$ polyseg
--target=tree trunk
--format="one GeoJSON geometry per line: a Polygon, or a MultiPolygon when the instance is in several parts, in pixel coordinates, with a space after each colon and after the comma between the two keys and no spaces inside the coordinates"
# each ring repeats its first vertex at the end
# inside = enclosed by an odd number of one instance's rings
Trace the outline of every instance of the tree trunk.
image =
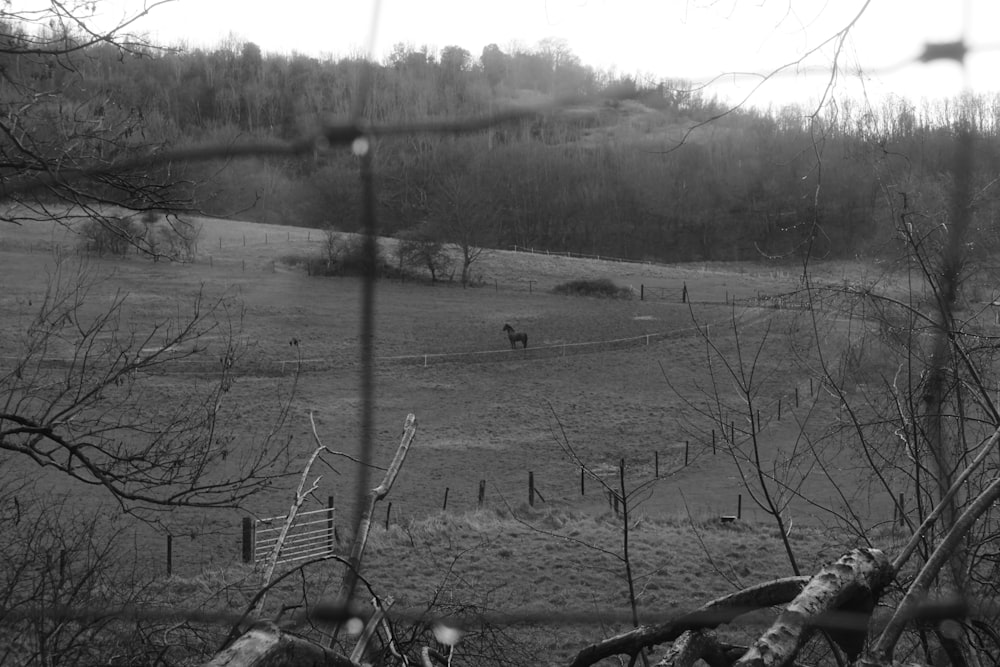
{"type": "Polygon", "coordinates": [[[359,665],[332,650],[298,636],[283,632],[274,623],[264,622],[256,625],[202,667],[359,667],[359,665]]]}

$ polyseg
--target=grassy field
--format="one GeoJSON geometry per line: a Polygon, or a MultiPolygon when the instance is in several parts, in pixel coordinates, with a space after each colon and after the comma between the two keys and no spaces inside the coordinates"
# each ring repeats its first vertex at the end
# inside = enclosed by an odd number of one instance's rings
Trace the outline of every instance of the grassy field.
{"type": "MultiPolygon", "coordinates": [[[[531,604],[559,608],[624,610],[619,563],[581,542],[614,550],[620,531],[593,479],[581,495],[579,466],[568,450],[611,483],[623,458],[630,488],[655,480],[635,513],[644,520],[637,534],[637,561],[649,576],[642,584],[644,609],[655,614],[693,606],[748,582],[791,573],[772,525],[751,501],[718,432],[715,453],[711,432],[720,426],[697,413],[711,406],[716,385],[729,397],[732,381],[709,382],[707,345],[696,325],[710,324],[711,341],[728,359],[767,338],[755,382],[762,456],[776,475],[796,476],[795,455],[820,446],[830,474],[810,471],[803,498],[791,499],[787,511],[805,571],[850,547],[832,528],[835,519],[818,507],[866,502],[862,512],[892,518],[887,499],[869,494],[835,440],[803,442],[800,423],[836,421],[836,405],[796,366],[788,353],[798,335],[793,315],[766,309],[733,310],[727,300],[790,291],[798,285],[794,268],[741,265],[653,266],[491,250],[475,265],[484,285],[476,288],[380,281],[377,289],[376,460],[385,465],[396,449],[406,413],[417,414],[418,436],[391,496],[390,529],[377,531],[369,574],[407,604],[421,602],[447,576],[455,596],[496,592],[490,607],[513,611],[531,604]],[[607,278],[646,293],[647,300],[607,300],[553,295],[552,286],[578,278],[607,278]],[[620,349],[595,345],[579,355],[558,347],[664,333],[677,335],[620,349]],[[473,353],[497,351],[481,364],[462,358],[423,366],[420,355],[473,353]],[[529,352],[511,351],[501,327],[508,322],[531,338],[529,352]],[[541,496],[535,509],[526,507],[529,472],[541,496]],[[742,519],[736,526],[719,524],[718,516],[735,514],[741,502],[742,519]],[[479,480],[487,482],[486,508],[476,508],[479,480]],[[512,518],[512,512],[551,534],[543,534],[512,518]],[[679,303],[685,285],[693,303],[679,303]],[[440,514],[447,489],[449,512],[440,514]]],[[[292,442],[289,467],[297,472],[313,449],[310,414],[325,445],[355,456],[359,437],[358,327],[361,283],[353,278],[314,278],[285,264],[285,258],[319,250],[323,234],[311,230],[205,219],[196,261],[182,264],[139,259],[88,259],[92,275],[103,278],[87,296],[94,313],[118,291],[128,292],[127,325],[143,332],[160,319],[182,312],[198,293],[243,310],[239,336],[246,344],[245,366],[229,395],[237,448],[269,427],[292,388],[293,337],[303,358],[323,362],[303,365],[285,429],[292,442]]],[[[159,559],[166,530],[174,535],[174,569],[185,576],[231,566],[239,557],[240,517],[283,514],[295,481],[289,478],[239,511],[169,513],[157,527],[137,527],[138,550],[159,559]]],[[[75,240],[66,230],[41,225],[0,228],[0,358],[17,353],[18,331],[30,320],[54,265],[54,245],[72,258],[75,240]]],[[[355,471],[346,461],[324,471],[316,497],[335,496],[341,526],[349,524],[355,471]]],[[[146,379],[147,392],[157,401],[182,400],[209,380],[180,366],[174,372],[146,379]]],[[[550,647],[559,660],[612,627],[568,632],[550,647]]],[[[858,275],[858,265],[823,266],[829,279],[858,275]]],[[[60,486],[95,506],[114,507],[92,491],[60,486]]],[[[734,412],[721,420],[745,432],[746,416],[734,412]]]]}

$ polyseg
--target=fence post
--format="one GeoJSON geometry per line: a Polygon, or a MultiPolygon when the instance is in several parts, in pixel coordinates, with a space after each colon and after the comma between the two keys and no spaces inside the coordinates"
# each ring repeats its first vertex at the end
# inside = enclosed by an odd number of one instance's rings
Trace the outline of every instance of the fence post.
{"type": "Polygon", "coordinates": [[[253,560],[253,525],[250,517],[243,517],[242,522],[242,559],[244,563],[251,563],[253,560]]]}
{"type": "Polygon", "coordinates": [[[447,507],[448,498],[449,492],[449,487],[446,487],[444,495],[444,499],[443,504],[442,511],[446,511],[447,507]]]}
{"type": "Polygon", "coordinates": [[[392,502],[390,501],[387,506],[385,520],[385,530],[388,531],[390,522],[390,517],[392,506],[392,502]]]}
{"type": "Polygon", "coordinates": [[[738,520],[740,520],[742,515],[742,494],[738,494],[737,517],[738,520]]]}
{"type": "Polygon", "coordinates": [[[327,513],[328,550],[333,553],[335,540],[334,519],[334,499],[333,495],[329,495],[327,505],[328,515],[327,513]]]}
{"type": "Polygon", "coordinates": [[[798,408],[799,406],[799,393],[797,385],[795,388],[795,407],[798,408]]]}
{"type": "Polygon", "coordinates": [[[716,432],[714,428],[712,430],[712,450],[713,456],[716,455],[716,432]]]}
{"type": "Polygon", "coordinates": [[[486,481],[481,479],[479,483],[478,498],[478,507],[482,508],[484,501],[485,497],[485,493],[486,481]]]}
{"type": "Polygon", "coordinates": [[[583,466],[581,466],[580,471],[580,490],[581,496],[585,496],[585,470],[583,466]]]}
{"type": "Polygon", "coordinates": [[[534,482],[534,473],[531,471],[529,471],[529,480],[528,478],[529,491],[528,495],[529,501],[529,506],[534,506],[534,497],[535,493],[534,482]]]}
{"type": "Polygon", "coordinates": [[[684,464],[685,467],[687,467],[689,462],[689,441],[685,441],[684,464]]]}
{"type": "Polygon", "coordinates": [[[781,419],[781,414],[782,402],[780,397],[778,401],[777,414],[777,420],[780,421],[781,419]]]}
{"type": "Polygon", "coordinates": [[[654,478],[659,478],[659,456],[658,451],[654,451],[654,478]]]}
{"type": "Polygon", "coordinates": [[[168,532],[167,536],[166,551],[166,562],[167,576],[172,576],[172,536],[168,532]]]}
{"type": "Polygon", "coordinates": [[[644,286],[642,283],[640,286],[640,301],[643,301],[644,299],[644,286]]]}
{"type": "Polygon", "coordinates": [[[682,303],[687,303],[688,299],[688,289],[686,285],[686,282],[683,283],[682,294],[682,303]]]}

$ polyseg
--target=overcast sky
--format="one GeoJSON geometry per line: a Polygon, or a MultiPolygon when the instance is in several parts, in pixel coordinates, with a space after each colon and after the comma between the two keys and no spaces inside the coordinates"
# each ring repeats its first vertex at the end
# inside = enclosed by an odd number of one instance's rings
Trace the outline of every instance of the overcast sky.
{"type": "MultiPolygon", "coordinates": [[[[848,24],[866,2],[862,0],[382,0],[374,31],[373,56],[382,60],[396,42],[439,48],[457,44],[478,57],[486,44],[495,43],[505,50],[513,43],[531,47],[546,37],[563,38],[584,64],[617,72],[704,81],[725,72],[766,72],[799,58],[848,24]]],[[[964,35],[975,51],[967,60],[967,81],[975,90],[1000,90],[1000,3],[995,0],[872,0],[841,53],[841,63],[846,75],[860,67],[866,72],[866,91],[873,96],[894,92],[911,98],[952,96],[963,90],[963,72],[955,63],[909,64],[929,41],[953,41],[964,35]]],[[[155,10],[141,26],[162,43],[184,41],[192,46],[216,46],[230,34],[258,44],[266,52],[345,55],[365,51],[373,23],[375,0],[180,0],[155,10]]],[[[832,43],[804,62],[802,69],[765,85],[751,100],[759,104],[816,100],[826,82],[833,53],[832,43]]],[[[749,92],[755,79],[726,77],[709,91],[731,99],[749,92]]],[[[858,79],[841,81],[842,90],[859,93],[858,79]]],[[[128,8],[141,6],[141,0],[111,0],[128,8]]],[[[114,14],[111,3],[103,11],[114,14]]]]}

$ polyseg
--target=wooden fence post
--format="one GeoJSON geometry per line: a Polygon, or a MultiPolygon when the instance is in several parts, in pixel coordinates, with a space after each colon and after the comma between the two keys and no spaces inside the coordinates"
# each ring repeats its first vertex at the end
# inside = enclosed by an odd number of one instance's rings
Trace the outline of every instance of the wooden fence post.
{"type": "Polygon", "coordinates": [[[166,553],[166,562],[167,576],[172,576],[172,535],[167,534],[166,553]]]}
{"type": "Polygon", "coordinates": [[[658,451],[654,451],[654,478],[659,478],[659,456],[658,451]]]}
{"type": "Polygon", "coordinates": [[[390,501],[387,506],[386,510],[385,523],[385,530],[388,531],[390,523],[390,517],[392,506],[392,502],[390,501]]]}
{"type": "Polygon", "coordinates": [[[644,299],[644,286],[642,283],[640,286],[640,301],[643,301],[644,299]]]}
{"type": "Polygon", "coordinates": [[[479,483],[478,498],[478,507],[481,508],[484,502],[485,496],[486,481],[481,479],[479,483]]]}
{"type": "Polygon", "coordinates": [[[687,303],[688,299],[688,289],[686,285],[686,282],[683,283],[682,294],[682,303],[687,303]]]}
{"type": "Polygon", "coordinates": [[[534,507],[534,497],[535,493],[534,482],[534,473],[529,470],[529,480],[528,478],[529,491],[528,495],[529,501],[529,506],[534,507]]]}
{"type": "Polygon", "coordinates": [[[716,432],[714,428],[712,430],[712,450],[713,456],[716,455],[716,432]]]}
{"type": "Polygon", "coordinates": [[[581,466],[580,471],[580,490],[581,496],[585,496],[585,470],[583,466],[581,466]]]}
{"type": "Polygon", "coordinates": [[[742,513],[742,494],[738,494],[737,517],[738,520],[741,519],[742,513]]]}
{"type": "Polygon", "coordinates": [[[449,492],[449,487],[446,487],[444,495],[444,499],[443,504],[442,511],[446,511],[447,507],[448,498],[449,492]]]}
{"type": "Polygon", "coordinates": [[[689,463],[689,441],[685,441],[684,464],[685,467],[687,467],[689,463]]]}
{"type": "Polygon", "coordinates": [[[253,563],[253,525],[250,517],[243,517],[242,522],[242,559],[244,563],[253,563]]]}

